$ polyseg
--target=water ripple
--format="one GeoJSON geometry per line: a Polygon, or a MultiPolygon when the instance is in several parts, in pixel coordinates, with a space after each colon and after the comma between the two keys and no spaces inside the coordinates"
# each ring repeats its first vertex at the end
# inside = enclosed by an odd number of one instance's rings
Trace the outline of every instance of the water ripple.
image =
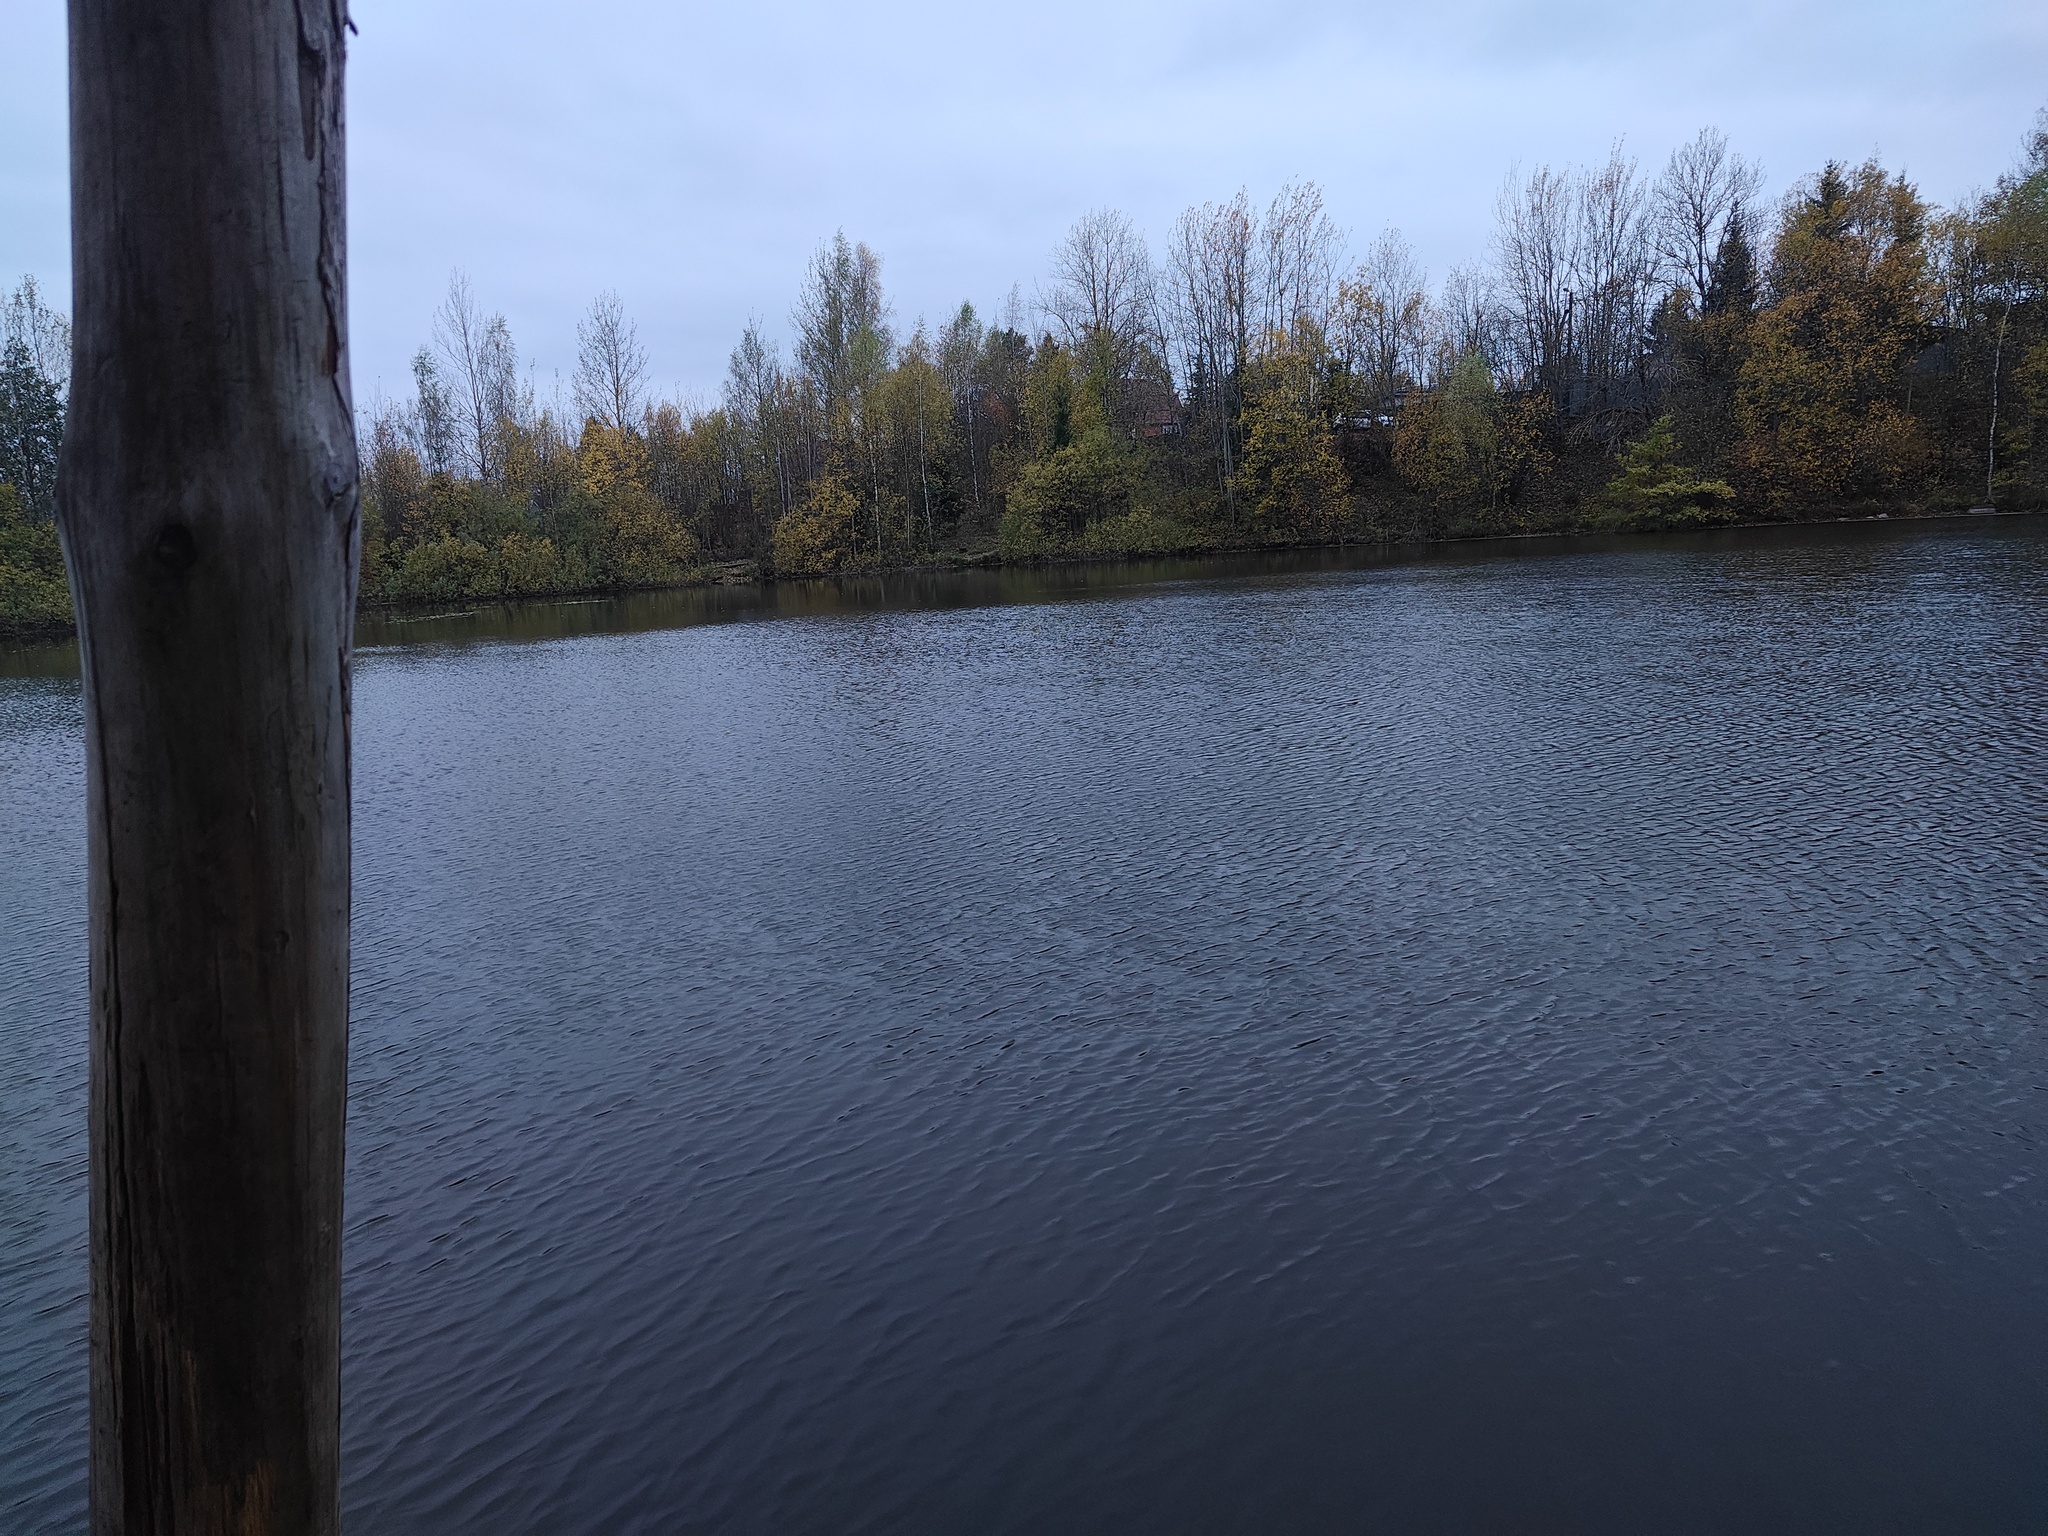
{"type": "MultiPolygon", "coordinates": [[[[1038,605],[872,611],[517,643],[371,649],[359,661],[356,977],[345,1284],[347,1520],[351,1532],[2035,1531],[2048,1504],[2048,1206],[2040,1176],[2048,967],[2047,538],[1989,531],[1178,581],[1038,605]]],[[[0,681],[0,842],[17,851],[1,901],[0,1501],[10,1531],[74,1529],[82,1486],[82,906],[76,687],[0,681]]]]}

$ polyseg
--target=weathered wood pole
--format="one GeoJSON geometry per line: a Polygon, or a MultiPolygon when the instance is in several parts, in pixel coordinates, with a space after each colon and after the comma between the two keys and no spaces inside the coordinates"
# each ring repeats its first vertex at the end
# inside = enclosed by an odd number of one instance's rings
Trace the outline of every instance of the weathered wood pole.
{"type": "Polygon", "coordinates": [[[58,506],[80,632],[87,716],[91,949],[91,1526],[96,1534],[338,1532],[339,1284],[349,911],[349,664],[358,538],[357,466],[345,349],[342,0],[69,0],[75,352],[58,506]]]}

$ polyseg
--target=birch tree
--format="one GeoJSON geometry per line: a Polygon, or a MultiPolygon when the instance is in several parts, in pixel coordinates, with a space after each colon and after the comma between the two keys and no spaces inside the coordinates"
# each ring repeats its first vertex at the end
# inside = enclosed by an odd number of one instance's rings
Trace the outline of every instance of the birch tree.
{"type": "Polygon", "coordinates": [[[636,427],[645,412],[649,360],[616,292],[607,291],[598,297],[578,327],[578,361],[572,384],[574,401],[586,417],[614,430],[623,431],[636,427]]]}
{"type": "Polygon", "coordinates": [[[21,346],[38,373],[47,380],[61,399],[69,390],[72,341],[71,326],[64,315],[44,302],[39,286],[32,275],[24,276],[4,305],[4,326],[0,326],[0,339],[21,346]]]}
{"type": "Polygon", "coordinates": [[[1079,219],[1053,255],[1051,283],[1043,302],[1066,344],[1099,379],[1105,408],[1115,410],[1156,330],[1154,274],[1145,242],[1127,216],[1112,209],[1097,209],[1079,219]]]}
{"type": "Polygon", "coordinates": [[[961,427],[971,503],[978,509],[982,504],[979,442],[982,428],[980,405],[982,386],[979,367],[986,333],[971,303],[963,302],[958,312],[939,333],[937,345],[937,366],[961,427]]]}
{"type": "Polygon", "coordinates": [[[816,252],[807,273],[792,320],[799,363],[819,392],[830,431],[860,384],[860,372],[889,351],[888,312],[881,281],[881,258],[865,244],[849,242],[842,230],[816,252]]]}
{"type": "Polygon", "coordinates": [[[1375,241],[1351,276],[1339,284],[1336,322],[1331,339],[1341,366],[1366,405],[1379,414],[1399,389],[1425,375],[1430,315],[1426,276],[1401,233],[1388,229],[1375,241]]]}
{"type": "Polygon", "coordinates": [[[1238,426],[1245,372],[1251,356],[1255,269],[1255,220],[1242,190],[1231,201],[1187,209],[1176,223],[1169,250],[1169,309],[1181,383],[1214,456],[1218,485],[1234,526],[1237,516],[1235,484],[1238,426]]]}
{"type": "Polygon", "coordinates": [[[1673,280],[1688,285],[1695,304],[1703,304],[1712,278],[1713,258],[1726,232],[1729,220],[1756,203],[1763,182],[1762,168],[1732,152],[1725,134],[1711,126],[1702,128],[1694,139],[1674,151],[1650,191],[1650,220],[1655,247],[1673,280]]]}
{"type": "Polygon", "coordinates": [[[794,500],[791,470],[783,438],[785,379],[779,356],[762,338],[758,322],[750,321],[729,360],[723,395],[727,415],[744,446],[744,481],[758,508],[772,508],[776,517],[788,514],[794,500]]]}
{"type": "Polygon", "coordinates": [[[1547,390],[1562,404],[1568,368],[1571,326],[1571,225],[1574,200],[1569,176],[1544,166],[1522,178],[1512,171],[1497,200],[1496,255],[1501,292],[1510,326],[1513,370],[1526,385],[1547,390]]]}
{"type": "Polygon", "coordinates": [[[1288,183],[1274,197],[1257,229],[1257,325],[1260,346],[1277,345],[1273,338],[1290,335],[1305,323],[1322,332],[1329,329],[1344,236],[1325,211],[1323,193],[1314,182],[1288,183]]]}
{"type": "Polygon", "coordinates": [[[1656,267],[1646,212],[1647,191],[1632,160],[1616,145],[1605,164],[1576,178],[1569,271],[1575,362],[1584,379],[1585,396],[1575,409],[1591,414],[1641,406],[1641,375],[1656,267]]]}
{"type": "Polygon", "coordinates": [[[466,470],[480,480],[495,481],[503,472],[503,424],[522,422],[529,413],[530,395],[519,381],[517,352],[502,314],[484,315],[465,273],[452,274],[448,293],[434,320],[434,335],[440,363],[446,368],[453,415],[460,425],[455,438],[466,470]]]}

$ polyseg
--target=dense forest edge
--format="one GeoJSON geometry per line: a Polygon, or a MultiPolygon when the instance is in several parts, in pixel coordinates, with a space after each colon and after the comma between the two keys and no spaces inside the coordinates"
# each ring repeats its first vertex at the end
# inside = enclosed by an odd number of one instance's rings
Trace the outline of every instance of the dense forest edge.
{"type": "MultiPolygon", "coordinates": [[[[792,357],[751,324],[734,350],[718,405],[650,400],[647,357],[617,297],[602,295],[578,326],[579,359],[568,398],[539,403],[503,317],[487,313],[458,273],[413,366],[412,396],[363,408],[363,603],[387,605],[541,596],[955,563],[997,563],[1591,531],[1649,531],[1754,522],[2048,506],[2048,112],[2042,113],[2012,169],[1953,209],[1937,209],[1876,162],[1826,165],[1767,207],[1760,172],[1707,128],[1650,178],[1617,149],[1605,166],[1511,174],[1499,194],[1490,260],[1451,271],[1433,290],[1398,232],[1385,232],[1354,263],[1314,184],[1187,209],[1157,262],[1131,220],[1110,209],[1086,214],[1058,248],[1034,304],[1014,294],[991,322],[966,303],[940,326],[895,327],[876,252],[839,234],[818,249],[791,317],[792,357]]],[[[53,513],[69,366],[69,327],[26,279],[7,300],[0,366],[0,637],[65,633],[72,617],[53,513]]]]}

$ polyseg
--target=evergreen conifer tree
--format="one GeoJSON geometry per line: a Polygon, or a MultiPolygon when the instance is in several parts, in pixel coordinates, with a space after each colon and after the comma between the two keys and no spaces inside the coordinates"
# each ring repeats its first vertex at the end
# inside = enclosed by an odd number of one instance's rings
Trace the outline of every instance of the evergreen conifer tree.
{"type": "Polygon", "coordinates": [[[1757,264],[1747,236],[1743,209],[1738,205],[1731,212],[1711,263],[1708,287],[1702,299],[1702,312],[1709,315],[1739,315],[1745,319],[1754,313],[1758,300],[1757,264]]]}
{"type": "Polygon", "coordinates": [[[0,349],[0,483],[14,485],[30,517],[45,521],[53,516],[57,459],[63,433],[63,402],[55,383],[39,368],[24,339],[14,335],[0,349]]]}
{"type": "Polygon", "coordinates": [[[1622,453],[1617,474],[1596,501],[1586,520],[1591,526],[1614,529],[1655,529],[1714,525],[1733,521],[1735,492],[1724,480],[1704,478],[1679,462],[1681,450],[1671,416],[1657,419],[1645,434],[1622,453]]]}

